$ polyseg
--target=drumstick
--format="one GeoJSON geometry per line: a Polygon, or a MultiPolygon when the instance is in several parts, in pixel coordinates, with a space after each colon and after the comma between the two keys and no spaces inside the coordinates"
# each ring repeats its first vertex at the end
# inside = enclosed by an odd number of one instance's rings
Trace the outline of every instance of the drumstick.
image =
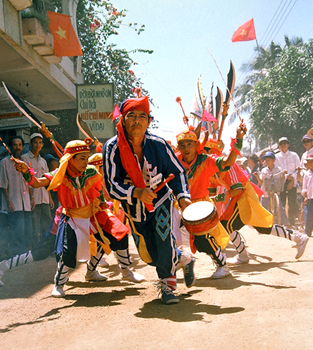
{"type": "Polygon", "coordinates": [[[156,193],[157,192],[162,188],[170,181],[173,179],[174,179],[175,175],[173,174],[169,174],[169,175],[161,184],[157,186],[157,188],[153,190],[153,193],[156,193]]]}

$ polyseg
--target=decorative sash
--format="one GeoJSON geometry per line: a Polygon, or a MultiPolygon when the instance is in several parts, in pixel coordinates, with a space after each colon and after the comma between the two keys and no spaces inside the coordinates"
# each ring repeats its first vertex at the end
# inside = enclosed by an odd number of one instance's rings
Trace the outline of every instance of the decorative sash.
{"type": "MultiPolygon", "coordinates": [[[[127,140],[126,139],[122,123],[122,117],[117,125],[118,135],[118,146],[120,151],[120,155],[121,161],[123,166],[133,183],[135,187],[142,188],[147,188],[137,161],[133,153],[127,140]]],[[[149,212],[154,211],[154,208],[152,204],[144,203],[146,207],[149,212]]]]}

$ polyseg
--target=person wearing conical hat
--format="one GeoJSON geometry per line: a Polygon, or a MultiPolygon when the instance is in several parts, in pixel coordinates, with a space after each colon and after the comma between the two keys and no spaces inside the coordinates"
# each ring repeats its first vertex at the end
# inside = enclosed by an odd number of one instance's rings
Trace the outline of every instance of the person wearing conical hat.
{"type": "Polygon", "coordinates": [[[87,261],[87,271],[85,277],[86,281],[102,281],[108,279],[95,270],[100,259],[98,255],[90,257],[89,243],[90,229],[94,234],[95,239],[108,245],[111,249],[118,252],[121,257],[120,263],[127,268],[131,263],[129,258],[127,234],[129,230],[107,209],[102,189],[102,180],[101,176],[92,165],[88,165],[88,158],[90,151],[88,144],[83,141],[75,140],[67,143],[59,168],[52,172],[44,174],[42,178],[35,178],[26,163],[19,161],[15,161],[16,170],[22,173],[25,180],[35,188],[44,186],[51,190],[58,191],[59,200],[63,208],[63,212],[59,223],[55,251],[58,263],[57,271],[55,277],[55,285],[52,293],[53,297],[63,297],[65,293],[63,287],[68,280],[69,268],[76,268],[76,261],[87,261]]]}
{"type": "MultiPolygon", "coordinates": [[[[227,171],[236,159],[238,151],[238,145],[242,145],[242,138],[246,131],[246,125],[241,123],[237,129],[236,138],[232,145],[232,149],[227,157],[203,154],[203,143],[200,143],[196,134],[190,127],[186,130],[176,136],[178,151],[177,156],[182,163],[186,170],[191,198],[192,202],[205,201],[210,201],[210,194],[208,189],[210,182],[209,178],[219,171],[227,171]]],[[[203,252],[211,256],[217,266],[216,270],[210,278],[217,279],[222,278],[231,274],[226,263],[226,254],[222,252],[228,242],[229,238],[227,233],[220,223],[207,234],[201,235],[190,235],[190,244],[192,252],[198,251],[203,252]]]]}
{"type": "Polygon", "coordinates": [[[109,196],[120,201],[129,221],[134,239],[141,259],[150,265],[155,266],[159,281],[158,285],[162,302],[166,304],[179,303],[178,297],[173,293],[176,288],[176,266],[180,261],[184,270],[184,280],[187,287],[191,286],[195,280],[193,269],[195,259],[187,252],[183,252],[177,248],[175,239],[172,233],[172,219],[174,199],[173,193],[183,209],[190,204],[190,196],[187,185],[187,180],[184,169],[168,143],[161,137],[150,134],[147,130],[152,120],[148,98],[146,97],[130,98],[123,102],[119,110],[116,105],[113,115],[122,115],[117,126],[118,135],[108,140],[104,147],[103,157],[104,161],[104,176],[109,196]],[[161,184],[170,174],[176,175],[170,182],[154,194],[154,188],[161,184]]]}

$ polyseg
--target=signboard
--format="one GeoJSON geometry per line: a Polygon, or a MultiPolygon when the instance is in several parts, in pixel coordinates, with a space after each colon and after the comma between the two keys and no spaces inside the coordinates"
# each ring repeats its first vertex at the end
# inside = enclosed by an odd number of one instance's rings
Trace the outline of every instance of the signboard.
{"type": "Polygon", "coordinates": [[[31,126],[31,122],[19,112],[14,112],[10,113],[6,113],[0,114],[0,130],[7,129],[12,129],[29,127],[31,126]]]}
{"type": "Polygon", "coordinates": [[[112,112],[114,107],[114,92],[112,83],[107,83],[105,84],[91,84],[77,85],[77,93],[78,113],[80,113],[81,117],[87,124],[92,134],[99,139],[108,139],[115,135],[115,128],[112,119],[107,119],[112,112]]]}

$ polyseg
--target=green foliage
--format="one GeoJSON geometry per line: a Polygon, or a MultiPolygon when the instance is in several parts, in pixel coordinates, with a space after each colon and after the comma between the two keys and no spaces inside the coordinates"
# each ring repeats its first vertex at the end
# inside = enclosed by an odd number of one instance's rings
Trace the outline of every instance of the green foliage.
{"type": "MultiPolygon", "coordinates": [[[[33,0],[33,2],[32,6],[26,9],[21,11],[21,14],[22,18],[34,18],[38,19],[41,25],[45,32],[49,32],[48,25],[49,27],[49,19],[47,16],[47,11],[53,11],[55,7],[54,1],[50,0],[33,0]]],[[[55,3],[59,2],[61,1],[55,1],[57,2],[55,3]]]]}
{"type": "MultiPolygon", "coordinates": [[[[141,88],[143,94],[149,96],[148,92],[143,87],[143,83],[135,74],[131,68],[137,64],[131,57],[132,54],[136,53],[152,54],[154,51],[143,49],[136,49],[129,51],[117,48],[115,44],[110,43],[109,39],[117,35],[119,28],[123,25],[123,20],[126,15],[126,10],[122,10],[118,11],[111,2],[96,0],[79,0],[77,11],[77,23],[78,35],[82,48],[83,53],[82,60],[82,71],[86,84],[114,83],[114,97],[115,103],[120,104],[126,99],[132,96],[136,96],[135,91],[136,88],[141,88]]],[[[51,128],[56,138],[65,142],[78,137],[78,129],[76,123],[76,110],[65,110],[63,111],[55,111],[54,114],[60,118],[60,125],[56,127],[51,128]]],[[[124,24],[139,35],[144,31],[144,25],[139,25],[135,23],[124,24]]],[[[60,6],[60,0],[54,1],[55,10],[62,12],[60,6]]],[[[154,121],[152,127],[158,127],[154,121]]]]}
{"type": "MultiPolygon", "coordinates": [[[[148,92],[143,88],[143,84],[131,69],[131,68],[137,64],[130,56],[135,53],[143,53],[150,54],[154,51],[142,49],[136,49],[129,51],[117,48],[116,44],[109,43],[109,38],[119,34],[118,30],[123,23],[123,19],[126,15],[126,10],[117,10],[111,2],[96,0],[92,1],[84,0],[80,0],[77,9],[77,21],[79,37],[82,45],[83,55],[83,72],[86,83],[101,83],[105,82],[114,83],[114,94],[115,102],[119,104],[129,97],[135,95],[135,88],[141,88],[144,95],[148,95],[148,92]]],[[[144,25],[139,26],[137,23],[126,24],[139,35],[144,31],[144,25]]]]}
{"type": "Polygon", "coordinates": [[[287,136],[291,143],[299,153],[303,151],[301,143],[301,139],[308,129],[312,127],[313,113],[313,41],[312,40],[301,46],[293,46],[287,45],[281,53],[278,61],[275,66],[268,70],[268,74],[257,83],[249,94],[253,108],[250,119],[253,133],[258,136],[261,146],[270,143],[275,143],[281,136],[287,136]]]}
{"type": "Polygon", "coordinates": [[[53,114],[58,117],[60,121],[59,125],[54,126],[50,126],[49,129],[53,134],[56,140],[64,147],[67,142],[74,140],[79,138],[79,130],[76,123],[76,119],[77,111],[76,109],[72,110],[66,110],[54,111],[53,114]]]}

